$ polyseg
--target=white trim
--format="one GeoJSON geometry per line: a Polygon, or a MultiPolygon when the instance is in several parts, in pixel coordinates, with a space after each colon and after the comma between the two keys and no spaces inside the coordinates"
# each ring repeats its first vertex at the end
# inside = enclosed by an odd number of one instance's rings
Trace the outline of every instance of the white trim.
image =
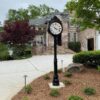
{"type": "Polygon", "coordinates": [[[100,31],[96,31],[96,50],[100,50],[100,31]]]}

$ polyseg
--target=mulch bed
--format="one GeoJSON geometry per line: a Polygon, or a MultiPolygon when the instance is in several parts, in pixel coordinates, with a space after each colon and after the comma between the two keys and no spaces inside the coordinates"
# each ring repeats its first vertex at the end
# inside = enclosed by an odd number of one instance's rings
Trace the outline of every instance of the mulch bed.
{"type": "Polygon", "coordinates": [[[23,100],[23,97],[27,96],[28,98],[28,100],[68,100],[69,96],[73,95],[77,95],[81,97],[85,100],[100,100],[100,72],[99,72],[95,69],[89,69],[85,68],[85,71],[84,71],[80,73],[73,73],[73,76],[69,78],[68,77],[64,77],[64,74],[63,73],[59,73],[59,77],[60,81],[67,80],[71,81],[72,84],[60,89],[59,88],[60,95],[57,97],[51,97],[49,94],[51,89],[49,88],[48,83],[52,82],[53,72],[50,72],[49,75],[51,79],[49,80],[44,80],[44,79],[43,75],[42,77],[40,77],[32,82],[31,85],[33,89],[32,93],[30,94],[29,95],[24,93],[23,89],[15,96],[14,96],[12,100],[23,100]],[[96,90],[96,94],[91,96],[88,96],[83,93],[83,89],[87,87],[91,87],[95,89],[96,90]]]}

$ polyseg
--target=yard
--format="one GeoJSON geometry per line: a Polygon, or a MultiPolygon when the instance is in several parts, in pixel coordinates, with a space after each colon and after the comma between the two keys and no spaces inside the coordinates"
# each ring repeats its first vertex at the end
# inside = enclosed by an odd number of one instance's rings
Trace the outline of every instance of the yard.
{"type": "Polygon", "coordinates": [[[16,96],[14,96],[12,100],[41,100],[39,99],[44,100],[100,100],[100,80],[99,75],[100,77],[100,72],[96,69],[90,68],[86,68],[80,73],[73,73],[71,77],[65,77],[64,72],[63,74],[60,70],[59,73],[59,80],[64,82],[65,80],[69,81],[67,82],[65,87],[58,90],[58,95],[55,97],[51,96],[50,94],[51,90],[48,85],[48,83],[52,82],[53,72],[50,72],[48,75],[40,77],[39,78],[35,80],[30,84],[32,88],[32,93],[30,94],[26,94],[23,88],[16,96]],[[87,95],[83,92],[85,88],[86,88],[89,87],[95,89],[96,93],[93,95],[87,95]],[[68,99],[68,98],[73,95],[75,96],[79,96],[84,99],[68,99]]]}

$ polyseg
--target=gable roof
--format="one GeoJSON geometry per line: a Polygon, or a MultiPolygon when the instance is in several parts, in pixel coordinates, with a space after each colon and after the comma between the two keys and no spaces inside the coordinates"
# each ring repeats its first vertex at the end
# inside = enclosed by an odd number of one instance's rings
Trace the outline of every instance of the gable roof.
{"type": "Polygon", "coordinates": [[[30,19],[29,21],[29,25],[40,26],[45,26],[46,24],[47,22],[48,24],[48,21],[52,20],[50,19],[57,15],[61,21],[63,18],[63,22],[66,22],[69,18],[69,14],[64,12],[64,13],[59,12],[55,12],[53,13],[52,13],[46,16],[37,18],[35,19],[30,19]],[[62,17],[62,18],[61,19],[61,17],[62,17]]]}

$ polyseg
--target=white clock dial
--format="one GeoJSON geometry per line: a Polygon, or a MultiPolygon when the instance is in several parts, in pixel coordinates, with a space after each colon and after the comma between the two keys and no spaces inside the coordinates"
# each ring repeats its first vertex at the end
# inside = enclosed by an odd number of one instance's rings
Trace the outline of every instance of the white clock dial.
{"type": "Polygon", "coordinates": [[[57,35],[61,33],[62,29],[62,27],[60,23],[55,22],[50,25],[50,30],[52,34],[57,35]]]}

